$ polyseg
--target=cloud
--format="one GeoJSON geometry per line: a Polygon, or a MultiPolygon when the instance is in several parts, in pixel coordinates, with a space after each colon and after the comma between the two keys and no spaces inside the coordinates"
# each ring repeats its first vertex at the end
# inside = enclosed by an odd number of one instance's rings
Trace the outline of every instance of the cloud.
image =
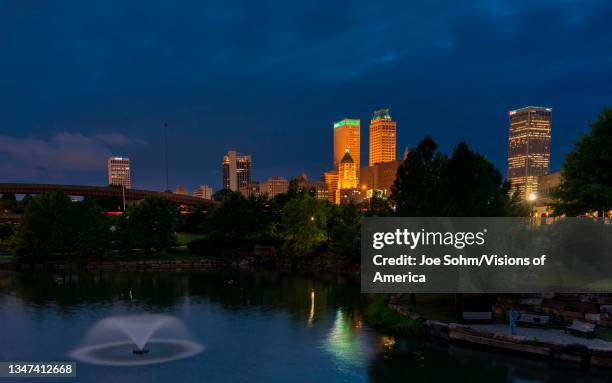
{"type": "Polygon", "coordinates": [[[93,136],[86,136],[80,133],[68,132],[61,132],[54,135],[48,140],[33,138],[23,138],[0,135],[0,158],[2,162],[0,169],[0,177],[6,180],[16,180],[34,182],[41,178],[46,178],[58,180],[68,178],[71,174],[88,172],[103,173],[105,169],[107,158],[113,154],[112,147],[121,146],[142,141],[135,139],[131,139],[120,133],[101,134],[93,136]]]}
{"type": "Polygon", "coordinates": [[[96,139],[111,146],[126,146],[132,144],[146,145],[145,141],[135,138],[128,137],[121,133],[107,133],[105,134],[99,134],[95,135],[96,139]]]}

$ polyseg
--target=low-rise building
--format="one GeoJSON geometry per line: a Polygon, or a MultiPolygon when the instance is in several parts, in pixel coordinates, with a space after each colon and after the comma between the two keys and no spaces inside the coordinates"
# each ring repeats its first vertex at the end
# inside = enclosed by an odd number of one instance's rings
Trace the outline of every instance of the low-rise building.
{"type": "Polygon", "coordinates": [[[193,191],[193,196],[200,198],[205,199],[211,200],[213,196],[214,192],[214,191],[211,186],[205,185],[201,185],[193,191]]]}
{"type": "Polygon", "coordinates": [[[260,183],[260,193],[265,194],[270,198],[272,198],[277,195],[287,193],[289,186],[289,180],[282,177],[271,177],[266,180],[260,183]]]}

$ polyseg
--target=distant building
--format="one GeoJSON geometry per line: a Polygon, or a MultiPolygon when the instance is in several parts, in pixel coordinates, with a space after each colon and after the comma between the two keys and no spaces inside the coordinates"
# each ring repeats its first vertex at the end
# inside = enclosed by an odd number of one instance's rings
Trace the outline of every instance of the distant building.
{"type": "Polygon", "coordinates": [[[552,108],[530,106],[525,108],[509,111],[509,118],[510,122],[509,129],[508,156],[508,178],[511,188],[511,193],[517,192],[522,199],[527,199],[530,194],[538,192],[538,177],[547,174],[549,170],[552,108]]]}
{"type": "Polygon", "coordinates": [[[247,187],[251,182],[251,164],[252,160],[250,155],[240,155],[235,151],[231,150],[223,157],[222,168],[223,179],[222,184],[224,189],[228,189],[234,191],[239,191],[240,188],[247,187]]]}
{"type": "Polygon", "coordinates": [[[260,193],[265,194],[270,198],[272,198],[277,195],[287,193],[289,186],[289,180],[282,177],[271,177],[266,180],[260,183],[260,193]]]}
{"type": "Polygon", "coordinates": [[[349,151],[357,169],[360,169],[360,119],[344,119],[335,123],[334,124],[334,169],[338,170],[340,163],[344,157],[347,150],[349,151]]]}
{"type": "Polygon", "coordinates": [[[199,198],[211,200],[213,196],[214,192],[214,191],[211,186],[206,185],[202,185],[200,186],[194,190],[193,195],[194,196],[199,198]]]}
{"type": "Polygon", "coordinates": [[[362,199],[362,194],[359,188],[352,188],[350,189],[341,189],[337,191],[338,195],[338,203],[341,204],[348,204],[352,202],[357,203],[361,201],[362,199]]]}
{"type": "Polygon", "coordinates": [[[360,176],[361,189],[366,191],[366,197],[368,198],[372,195],[385,196],[389,196],[391,192],[391,188],[396,178],[398,167],[402,164],[403,160],[395,160],[395,161],[380,163],[366,167],[361,169],[361,178],[360,176]]]}
{"type": "Polygon", "coordinates": [[[116,156],[108,158],[108,184],[116,186],[122,186],[129,189],[132,185],[131,180],[131,176],[130,159],[126,157],[120,157],[116,156]]]}
{"type": "Polygon", "coordinates": [[[552,205],[555,201],[551,194],[561,185],[561,172],[554,172],[538,177],[538,186],[535,203],[537,216],[540,217],[550,217],[553,213],[553,209],[552,205]]]}
{"type": "Polygon", "coordinates": [[[299,189],[308,191],[312,195],[316,198],[322,200],[328,200],[329,198],[328,185],[323,181],[309,181],[306,174],[302,173],[302,174],[295,178],[295,180],[299,189]]]}
{"type": "Polygon", "coordinates": [[[371,166],[376,164],[394,161],[396,160],[396,122],[393,121],[389,113],[389,109],[381,109],[374,112],[374,115],[370,123],[369,146],[369,165],[371,166]]]}
{"type": "Polygon", "coordinates": [[[340,202],[337,198],[338,182],[338,173],[337,169],[332,171],[324,172],[323,177],[323,182],[327,190],[327,198],[329,202],[337,204],[340,202]]]}
{"type": "Polygon", "coordinates": [[[175,194],[188,195],[189,193],[187,188],[179,186],[179,187],[176,188],[174,192],[175,194]]]}
{"type": "Polygon", "coordinates": [[[344,156],[341,161],[338,170],[338,184],[336,202],[341,204],[359,200],[358,177],[358,172],[356,165],[351,156],[348,149],[347,149],[344,156]]]}
{"type": "Polygon", "coordinates": [[[254,181],[248,184],[248,185],[240,187],[239,191],[247,198],[251,196],[257,196],[261,194],[260,186],[260,182],[254,181]]]}
{"type": "Polygon", "coordinates": [[[338,171],[338,189],[353,189],[357,188],[358,176],[357,165],[350,154],[348,148],[339,164],[338,171]]]}

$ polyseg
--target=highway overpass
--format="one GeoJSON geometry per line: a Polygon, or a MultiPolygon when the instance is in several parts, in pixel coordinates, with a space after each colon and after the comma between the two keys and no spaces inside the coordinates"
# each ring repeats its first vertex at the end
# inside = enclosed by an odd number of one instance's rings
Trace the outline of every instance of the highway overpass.
{"type": "MultiPolygon", "coordinates": [[[[70,196],[95,197],[100,197],[123,198],[123,191],[121,187],[72,185],[46,184],[16,183],[0,183],[0,193],[28,194],[33,195],[61,191],[70,196]]],[[[172,202],[178,205],[194,206],[199,205],[216,206],[219,202],[186,195],[178,194],[170,192],[163,192],[147,190],[133,189],[125,189],[125,197],[126,201],[134,201],[141,200],[148,196],[157,197],[163,197],[167,198],[172,202]]]]}

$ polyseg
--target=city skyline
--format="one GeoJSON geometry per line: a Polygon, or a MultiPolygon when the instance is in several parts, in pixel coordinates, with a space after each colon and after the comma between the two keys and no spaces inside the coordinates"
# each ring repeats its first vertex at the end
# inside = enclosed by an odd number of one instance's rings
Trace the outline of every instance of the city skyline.
{"type": "MultiPolygon", "coordinates": [[[[170,158],[170,190],[182,185],[190,190],[204,183],[219,189],[221,177],[219,159],[231,148],[254,156],[253,179],[263,180],[270,176],[292,177],[305,171],[314,180],[333,163],[329,124],[349,116],[362,121],[364,132],[374,110],[389,108],[398,124],[397,149],[414,146],[429,133],[445,152],[464,139],[472,149],[486,156],[505,176],[507,164],[507,111],[529,105],[547,105],[555,110],[554,136],[551,145],[551,171],[559,170],[563,157],[605,104],[611,104],[612,76],[608,68],[612,55],[606,47],[612,45],[606,16],[612,12],[612,4],[605,2],[535,2],[424,3],[351,3],[312,2],[295,5],[271,1],[254,8],[237,2],[221,7],[194,2],[173,9],[156,2],[142,8],[112,1],[99,5],[18,3],[3,8],[0,38],[4,59],[0,64],[0,179],[9,182],[39,182],[99,185],[104,183],[106,157],[123,153],[132,160],[135,188],[164,190],[163,123],[168,122],[170,158]]],[[[368,135],[361,134],[361,166],[367,162],[368,135]]]]}

